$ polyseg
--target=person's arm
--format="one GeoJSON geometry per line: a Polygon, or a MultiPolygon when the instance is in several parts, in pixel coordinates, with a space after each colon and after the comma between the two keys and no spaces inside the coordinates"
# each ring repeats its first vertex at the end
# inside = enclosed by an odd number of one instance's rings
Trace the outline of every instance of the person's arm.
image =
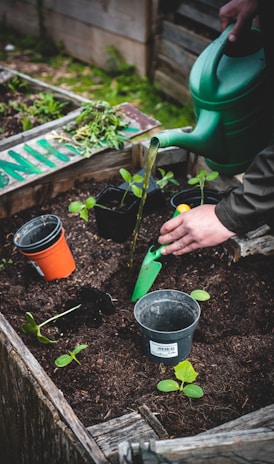
{"type": "Polygon", "coordinates": [[[216,215],[223,225],[239,234],[245,233],[265,223],[270,225],[274,225],[274,146],[273,144],[260,152],[245,173],[243,180],[243,184],[239,187],[229,192],[220,202],[216,207],[216,215]]]}

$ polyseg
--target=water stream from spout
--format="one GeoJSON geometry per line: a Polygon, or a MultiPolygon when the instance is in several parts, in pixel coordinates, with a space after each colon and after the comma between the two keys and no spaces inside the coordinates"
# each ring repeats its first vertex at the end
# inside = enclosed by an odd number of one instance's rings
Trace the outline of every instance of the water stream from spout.
{"type": "Polygon", "coordinates": [[[147,155],[145,166],[145,173],[144,177],[143,186],[142,197],[141,197],[137,214],[135,226],[133,232],[133,238],[131,244],[130,252],[130,256],[128,266],[131,268],[133,264],[133,260],[136,247],[137,239],[140,226],[142,218],[144,205],[147,197],[147,192],[149,184],[150,177],[153,166],[158,152],[159,144],[158,140],[154,137],[150,143],[149,149],[147,155]]]}

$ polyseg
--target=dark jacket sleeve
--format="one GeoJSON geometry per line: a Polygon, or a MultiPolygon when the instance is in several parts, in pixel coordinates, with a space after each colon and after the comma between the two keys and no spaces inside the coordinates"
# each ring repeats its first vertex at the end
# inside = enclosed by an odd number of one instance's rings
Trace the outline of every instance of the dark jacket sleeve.
{"type": "Polygon", "coordinates": [[[274,145],[271,145],[259,153],[247,170],[244,176],[242,185],[226,193],[221,201],[216,206],[215,212],[219,220],[230,230],[238,234],[243,234],[260,226],[260,225],[267,224],[273,227],[274,223],[274,145]]]}

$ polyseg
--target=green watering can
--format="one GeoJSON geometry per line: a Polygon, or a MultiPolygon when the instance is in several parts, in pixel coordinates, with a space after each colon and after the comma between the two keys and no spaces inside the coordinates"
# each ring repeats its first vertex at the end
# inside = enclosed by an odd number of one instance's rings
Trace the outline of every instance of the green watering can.
{"type": "Polygon", "coordinates": [[[192,67],[189,81],[190,91],[193,101],[196,120],[196,126],[192,132],[188,133],[180,129],[174,129],[161,132],[151,139],[151,144],[161,147],[176,146],[185,148],[198,155],[204,156],[210,168],[226,175],[232,175],[245,171],[258,152],[270,142],[272,137],[272,104],[270,79],[266,69],[261,34],[259,29],[251,29],[241,38],[237,44],[230,44],[227,38],[233,25],[229,25],[199,56],[192,67]]]}

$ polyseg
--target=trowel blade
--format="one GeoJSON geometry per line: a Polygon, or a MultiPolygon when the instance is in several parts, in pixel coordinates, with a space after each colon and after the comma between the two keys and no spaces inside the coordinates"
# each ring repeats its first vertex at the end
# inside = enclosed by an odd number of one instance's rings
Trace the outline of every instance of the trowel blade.
{"type": "Polygon", "coordinates": [[[139,273],[134,290],[132,296],[131,301],[134,302],[143,296],[149,291],[158,275],[162,267],[161,263],[157,261],[153,261],[148,264],[143,264],[139,273]]]}

